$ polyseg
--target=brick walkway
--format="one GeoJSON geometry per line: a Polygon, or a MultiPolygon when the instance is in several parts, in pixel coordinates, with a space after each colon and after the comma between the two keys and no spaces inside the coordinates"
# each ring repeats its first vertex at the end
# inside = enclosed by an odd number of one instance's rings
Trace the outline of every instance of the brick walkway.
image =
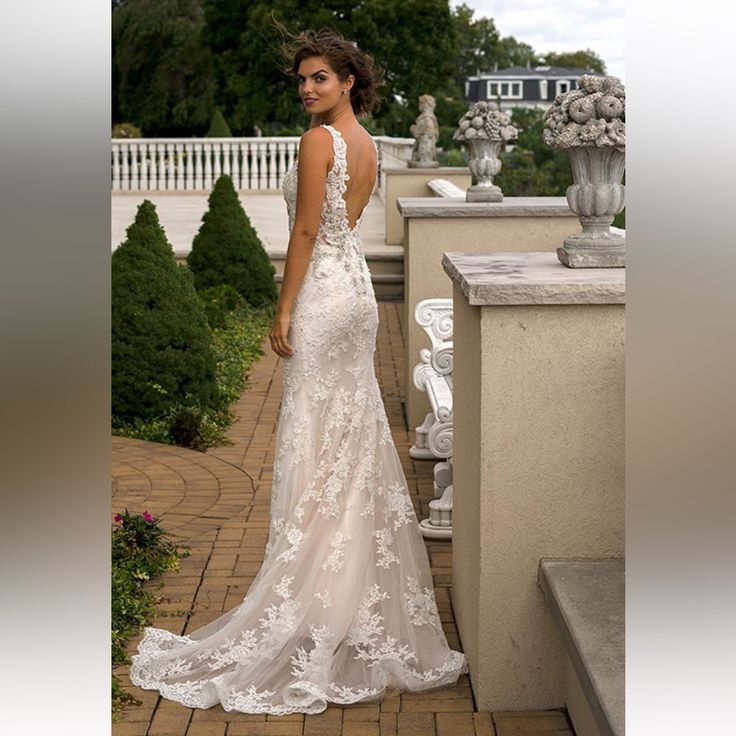
{"type": "MultiPolygon", "coordinates": [[[[181,635],[198,628],[241,602],[261,565],[267,539],[275,432],[281,397],[282,363],[264,342],[265,355],[250,371],[248,386],[237,406],[238,419],[228,433],[234,444],[210,449],[205,453],[159,444],[116,437],[112,441],[113,511],[149,512],[162,518],[162,527],[191,548],[191,556],[181,561],[181,571],[165,574],[160,608],[164,614],[152,624],[181,635]]],[[[125,688],[143,703],[125,708],[118,723],[113,724],[113,736],[512,736],[573,736],[564,713],[557,711],[520,714],[476,712],[468,676],[463,674],[456,685],[419,694],[404,694],[375,703],[342,707],[331,705],[322,714],[278,716],[226,712],[219,705],[207,710],[191,709],[129,684],[126,666],[115,670],[125,688]]],[[[400,378],[403,374],[403,340],[399,320],[400,303],[381,303],[376,369],[393,435],[420,520],[428,515],[428,502],[433,499],[432,462],[412,460],[407,453],[414,436],[406,427],[400,378]]],[[[452,542],[427,542],[437,602],[450,647],[461,650],[450,601],[452,542]]],[[[128,650],[133,653],[139,637],[130,641],[128,650]]]]}

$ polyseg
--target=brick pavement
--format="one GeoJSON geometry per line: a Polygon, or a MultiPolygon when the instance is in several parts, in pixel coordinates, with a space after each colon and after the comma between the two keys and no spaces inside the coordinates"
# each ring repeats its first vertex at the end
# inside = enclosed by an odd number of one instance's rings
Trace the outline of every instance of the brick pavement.
{"type": "MultiPolygon", "coordinates": [[[[148,511],[162,518],[162,526],[181,542],[189,545],[191,556],[181,561],[181,570],[163,575],[161,615],[152,624],[180,635],[198,628],[241,602],[262,563],[269,523],[269,502],[276,426],[281,397],[282,364],[265,341],[265,355],[250,370],[248,385],[236,407],[237,419],[228,432],[233,444],[209,449],[206,453],[114,436],[112,442],[113,510],[148,511]]],[[[504,713],[477,712],[467,674],[462,676],[456,685],[427,692],[402,694],[373,704],[331,705],[322,714],[278,716],[226,712],[219,705],[207,710],[188,708],[130,684],[126,665],[115,669],[124,687],[142,702],[123,709],[120,722],[113,724],[113,736],[519,736],[573,736],[564,712],[504,713]]],[[[401,383],[403,372],[403,339],[399,319],[400,303],[380,303],[380,320],[375,365],[392,431],[419,519],[428,516],[428,502],[433,499],[432,462],[412,460],[407,452],[414,439],[406,424],[401,383]]],[[[439,612],[450,647],[461,650],[450,599],[452,548],[450,541],[427,542],[439,612]]],[[[134,652],[139,636],[129,642],[128,651],[134,652]]]]}

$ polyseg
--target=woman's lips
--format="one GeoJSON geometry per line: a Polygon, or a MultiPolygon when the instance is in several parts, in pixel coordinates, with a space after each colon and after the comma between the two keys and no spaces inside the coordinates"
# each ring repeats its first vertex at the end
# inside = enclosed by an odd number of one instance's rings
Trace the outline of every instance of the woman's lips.
{"type": "Polygon", "coordinates": [[[304,99],[304,104],[308,106],[316,102],[316,99],[304,99]]]}

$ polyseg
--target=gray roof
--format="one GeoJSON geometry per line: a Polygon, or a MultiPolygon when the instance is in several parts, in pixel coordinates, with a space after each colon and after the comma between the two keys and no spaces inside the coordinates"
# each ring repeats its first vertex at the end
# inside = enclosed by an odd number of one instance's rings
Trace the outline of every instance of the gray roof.
{"type": "Polygon", "coordinates": [[[597,72],[582,68],[574,68],[555,66],[539,65],[535,67],[517,66],[513,66],[493,71],[482,71],[478,76],[487,77],[501,76],[536,77],[576,77],[586,74],[591,74],[600,76],[604,76],[597,72]]]}

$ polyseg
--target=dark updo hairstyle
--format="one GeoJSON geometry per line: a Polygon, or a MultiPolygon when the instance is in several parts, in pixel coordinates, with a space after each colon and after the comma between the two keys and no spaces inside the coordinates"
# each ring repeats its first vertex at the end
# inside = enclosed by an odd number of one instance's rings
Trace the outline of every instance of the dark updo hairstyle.
{"type": "Polygon", "coordinates": [[[282,24],[272,16],[275,27],[279,30],[283,38],[280,48],[285,64],[282,71],[290,77],[296,80],[300,63],[306,58],[320,56],[326,59],[341,81],[345,80],[351,73],[355,80],[350,92],[350,100],[354,113],[360,117],[365,116],[379,106],[381,100],[376,89],[385,84],[382,70],[376,67],[372,56],[358,48],[357,43],[349,41],[332,29],[325,27],[316,32],[312,30],[306,30],[298,34],[293,34],[282,24]]]}

